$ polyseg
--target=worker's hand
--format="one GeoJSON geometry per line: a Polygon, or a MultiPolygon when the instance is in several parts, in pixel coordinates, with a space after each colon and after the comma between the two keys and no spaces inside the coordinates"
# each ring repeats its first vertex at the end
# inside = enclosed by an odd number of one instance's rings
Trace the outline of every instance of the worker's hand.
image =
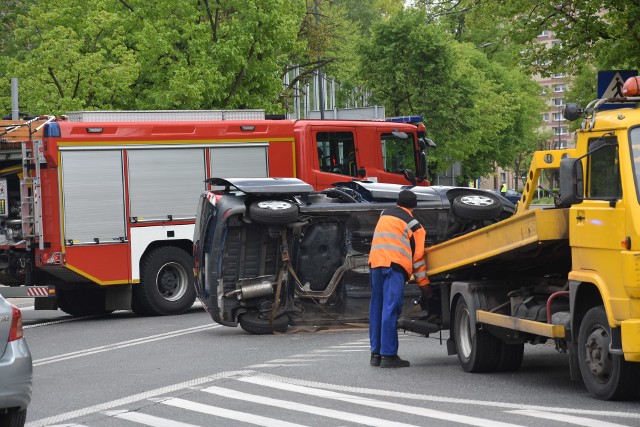
{"type": "Polygon", "coordinates": [[[419,287],[421,294],[421,299],[423,303],[427,301],[426,300],[432,297],[432,290],[430,285],[425,285],[427,286],[423,286],[419,287]]]}

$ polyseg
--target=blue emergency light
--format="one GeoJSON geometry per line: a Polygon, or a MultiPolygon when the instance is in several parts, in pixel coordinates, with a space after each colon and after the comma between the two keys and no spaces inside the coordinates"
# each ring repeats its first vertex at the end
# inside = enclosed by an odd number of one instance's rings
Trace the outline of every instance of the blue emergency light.
{"type": "Polygon", "coordinates": [[[423,122],[423,117],[419,116],[400,116],[402,117],[397,117],[387,118],[386,121],[394,122],[399,123],[419,123],[423,122]]]}

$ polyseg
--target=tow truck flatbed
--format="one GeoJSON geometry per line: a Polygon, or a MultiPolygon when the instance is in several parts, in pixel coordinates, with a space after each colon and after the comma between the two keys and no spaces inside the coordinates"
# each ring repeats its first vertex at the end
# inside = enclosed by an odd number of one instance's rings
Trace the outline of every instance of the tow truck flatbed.
{"type": "Polygon", "coordinates": [[[507,219],[475,231],[427,248],[426,253],[427,273],[429,277],[436,278],[440,275],[454,273],[476,276],[488,268],[503,268],[507,274],[510,270],[522,272],[523,269],[538,270],[541,274],[550,269],[555,271],[559,269],[565,270],[570,268],[570,259],[568,215],[569,209],[533,209],[518,213],[507,219]]]}

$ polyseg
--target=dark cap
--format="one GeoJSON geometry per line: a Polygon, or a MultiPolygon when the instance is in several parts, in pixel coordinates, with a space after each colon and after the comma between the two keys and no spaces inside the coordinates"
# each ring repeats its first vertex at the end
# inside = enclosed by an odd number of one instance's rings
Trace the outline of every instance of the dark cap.
{"type": "Polygon", "coordinates": [[[416,194],[409,190],[402,190],[398,196],[397,205],[403,207],[411,209],[417,207],[417,199],[416,194]]]}

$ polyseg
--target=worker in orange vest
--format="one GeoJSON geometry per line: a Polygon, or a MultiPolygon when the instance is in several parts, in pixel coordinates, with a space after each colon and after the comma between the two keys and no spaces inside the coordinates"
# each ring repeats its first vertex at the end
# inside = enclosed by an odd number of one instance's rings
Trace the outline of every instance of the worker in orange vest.
{"type": "Polygon", "coordinates": [[[418,283],[423,299],[429,298],[431,294],[424,256],[426,232],[419,222],[413,217],[412,212],[417,205],[417,196],[411,190],[402,190],[399,194],[396,207],[388,208],[383,211],[375,229],[369,258],[371,293],[369,329],[371,352],[370,365],[389,368],[406,367],[411,364],[397,355],[398,349],[397,320],[403,305],[404,286],[412,274],[418,283]]]}

